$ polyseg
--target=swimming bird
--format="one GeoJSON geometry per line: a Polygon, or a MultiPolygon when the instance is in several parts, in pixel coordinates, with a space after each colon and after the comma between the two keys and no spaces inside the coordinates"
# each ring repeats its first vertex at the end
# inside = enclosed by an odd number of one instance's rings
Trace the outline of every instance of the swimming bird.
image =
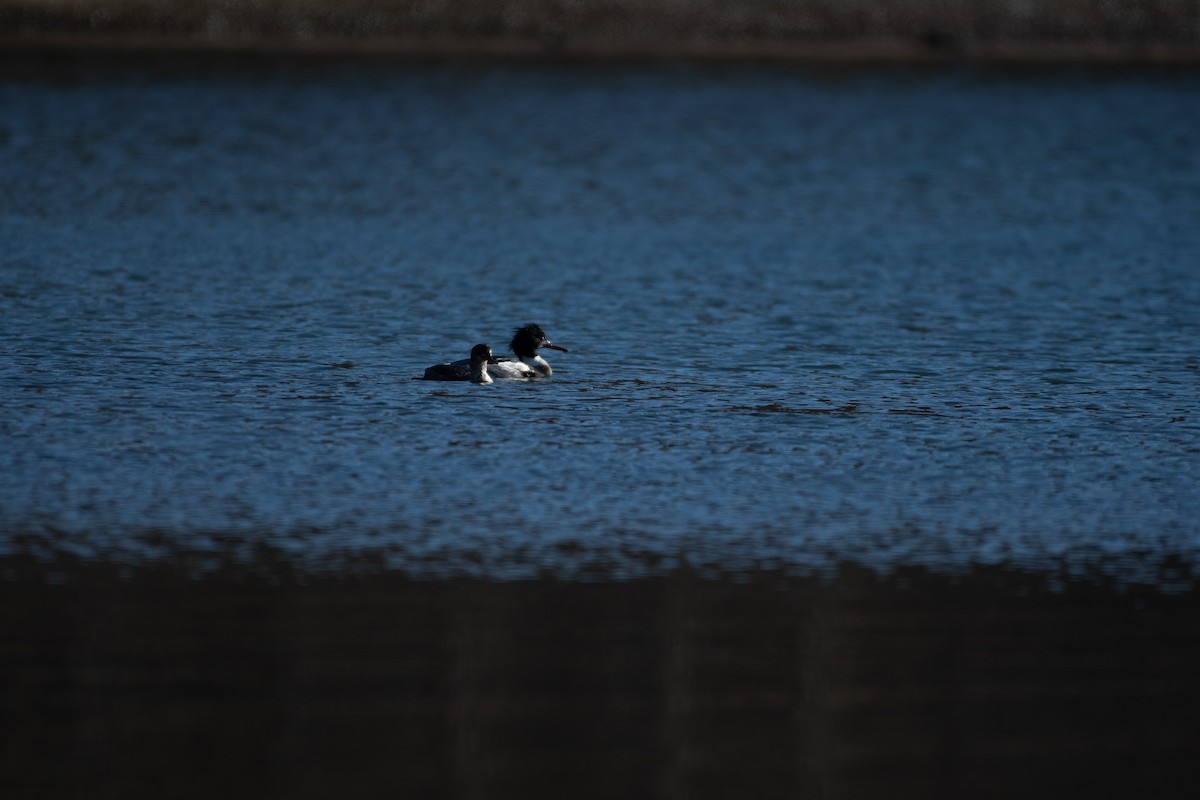
{"type": "Polygon", "coordinates": [[[542,348],[552,349],[566,353],[568,350],[549,341],[541,327],[537,324],[529,323],[515,330],[509,346],[517,359],[502,357],[492,373],[497,379],[519,379],[543,376],[550,376],[553,372],[550,365],[537,351],[542,348]]]}
{"type": "Polygon", "coordinates": [[[489,384],[493,382],[493,378],[488,374],[488,365],[496,365],[498,362],[489,346],[483,342],[472,347],[470,358],[466,360],[440,364],[428,367],[425,371],[422,379],[427,380],[455,381],[466,380],[481,384],[489,384]]]}

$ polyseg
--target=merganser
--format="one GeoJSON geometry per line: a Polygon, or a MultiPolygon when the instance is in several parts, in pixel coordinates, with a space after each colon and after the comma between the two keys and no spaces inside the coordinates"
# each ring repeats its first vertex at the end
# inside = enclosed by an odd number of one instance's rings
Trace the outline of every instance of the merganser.
{"type": "Polygon", "coordinates": [[[480,384],[489,384],[493,382],[493,378],[488,374],[488,365],[495,365],[499,363],[488,345],[481,342],[472,348],[470,358],[466,360],[435,365],[427,368],[422,379],[427,380],[457,381],[466,380],[480,384]]]}
{"type": "Polygon", "coordinates": [[[569,352],[566,348],[558,346],[550,342],[539,325],[531,323],[516,329],[509,346],[518,359],[501,358],[493,373],[497,379],[521,379],[552,375],[552,370],[548,362],[537,353],[540,348],[546,348],[564,352],[569,352]]]}

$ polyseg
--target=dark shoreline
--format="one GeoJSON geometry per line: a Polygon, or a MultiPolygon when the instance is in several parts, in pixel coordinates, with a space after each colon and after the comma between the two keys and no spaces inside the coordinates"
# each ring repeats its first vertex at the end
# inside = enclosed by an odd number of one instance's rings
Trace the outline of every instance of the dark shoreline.
{"type": "Polygon", "coordinates": [[[850,59],[882,57],[889,60],[952,54],[969,57],[1003,53],[1023,59],[1068,58],[1155,58],[1158,52],[1200,52],[1200,8],[1191,0],[1148,0],[1134,4],[1095,0],[1030,3],[1019,0],[986,0],[967,4],[938,0],[894,0],[888,3],[799,0],[783,3],[766,0],[673,0],[654,4],[617,0],[438,0],[350,0],[338,4],[323,0],[281,4],[275,0],[188,0],[167,4],[151,0],[82,0],[66,3],[43,0],[12,0],[0,9],[0,37],[62,38],[119,44],[122,39],[156,40],[204,47],[386,50],[395,53],[566,55],[601,57],[759,58],[850,59]]]}
{"type": "Polygon", "coordinates": [[[1077,582],[1046,592],[1047,576],[991,567],[952,577],[909,568],[888,576],[847,564],[830,576],[798,577],[767,569],[706,577],[688,569],[627,581],[416,579],[382,568],[350,574],[230,566],[195,578],[174,558],[138,565],[0,557],[0,711],[7,723],[0,737],[0,779],[20,796],[86,797],[337,796],[506,797],[1012,797],[1169,795],[1191,786],[1200,698],[1200,592],[1077,582]]]}
{"type": "Polygon", "coordinates": [[[447,37],[235,37],[217,38],[189,35],[43,33],[35,35],[0,34],[0,57],[143,56],[226,56],[319,58],[385,58],[410,61],[497,61],[584,65],[677,63],[718,64],[767,63],[825,66],[911,65],[916,66],[969,65],[1008,67],[1035,66],[1156,67],[1200,67],[1200,46],[1185,43],[1159,42],[1001,40],[970,42],[893,38],[847,40],[827,39],[742,39],[650,42],[597,40],[550,41],[534,37],[451,36],[447,37]]]}

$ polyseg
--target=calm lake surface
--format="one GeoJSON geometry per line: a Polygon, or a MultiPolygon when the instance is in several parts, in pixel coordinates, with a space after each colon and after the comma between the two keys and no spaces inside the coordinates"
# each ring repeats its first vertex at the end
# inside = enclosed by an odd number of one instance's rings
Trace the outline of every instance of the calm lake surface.
{"type": "Polygon", "coordinates": [[[36,548],[39,538],[78,554],[154,554],[147,536],[200,548],[214,535],[268,543],[314,558],[373,549],[401,567],[513,577],[544,566],[567,572],[635,552],[671,563],[772,564],[817,571],[846,558],[878,566],[1007,563],[1153,570],[1164,554],[1194,558],[1200,546],[1200,224],[1200,82],[1195,75],[986,74],[981,72],[826,74],[748,69],[309,68],[260,67],[160,74],[115,69],[45,80],[11,77],[0,88],[0,317],[3,321],[0,549],[36,548]],[[485,386],[410,381],[431,363],[462,357],[480,340],[502,352],[515,325],[536,320],[570,355],[551,353],[553,380],[485,386]]]}
{"type": "Polygon", "coordinates": [[[259,59],[6,59],[0,72],[0,712],[0,782],[21,797],[548,797],[1176,797],[1194,786],[1200,692],[1200,412],[1200,74],[1159,72],[827,71],[669,66],[597,68],[259,59]],[[411,379],[483,341],[504,352],[514,327],[533,320],[560,346],[550,380],[482,386],[411,379]]]}

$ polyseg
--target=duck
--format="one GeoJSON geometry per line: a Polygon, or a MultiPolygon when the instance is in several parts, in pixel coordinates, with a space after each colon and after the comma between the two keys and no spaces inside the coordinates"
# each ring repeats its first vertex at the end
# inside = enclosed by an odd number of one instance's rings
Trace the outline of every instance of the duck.
{"type": "Polygon", "coordinates": [[[498,379],[527,379],[539,377],[547,377],[553,374],[551,366],[537,351],[542,348],[551,349],[565,353],[569,352],[567,348],[556,345],[549,341],[542,328],[538,324],[530,323],[516,329],[510,343],[510,347],[516,358],[501,357],[491,374],[498,379]]]}
{"type": "Polygon", "coordinates": [[[429,367],[424,371],[423,380],[455,381],[467,380],[479,384],[488,384],[493,383],[493,379],[488,370],[488,365],[495,365],[499,363],[488,344],[484,343],[479,343],[472,348],[469,359],[448,363],[439,364],[429,367]]]}

